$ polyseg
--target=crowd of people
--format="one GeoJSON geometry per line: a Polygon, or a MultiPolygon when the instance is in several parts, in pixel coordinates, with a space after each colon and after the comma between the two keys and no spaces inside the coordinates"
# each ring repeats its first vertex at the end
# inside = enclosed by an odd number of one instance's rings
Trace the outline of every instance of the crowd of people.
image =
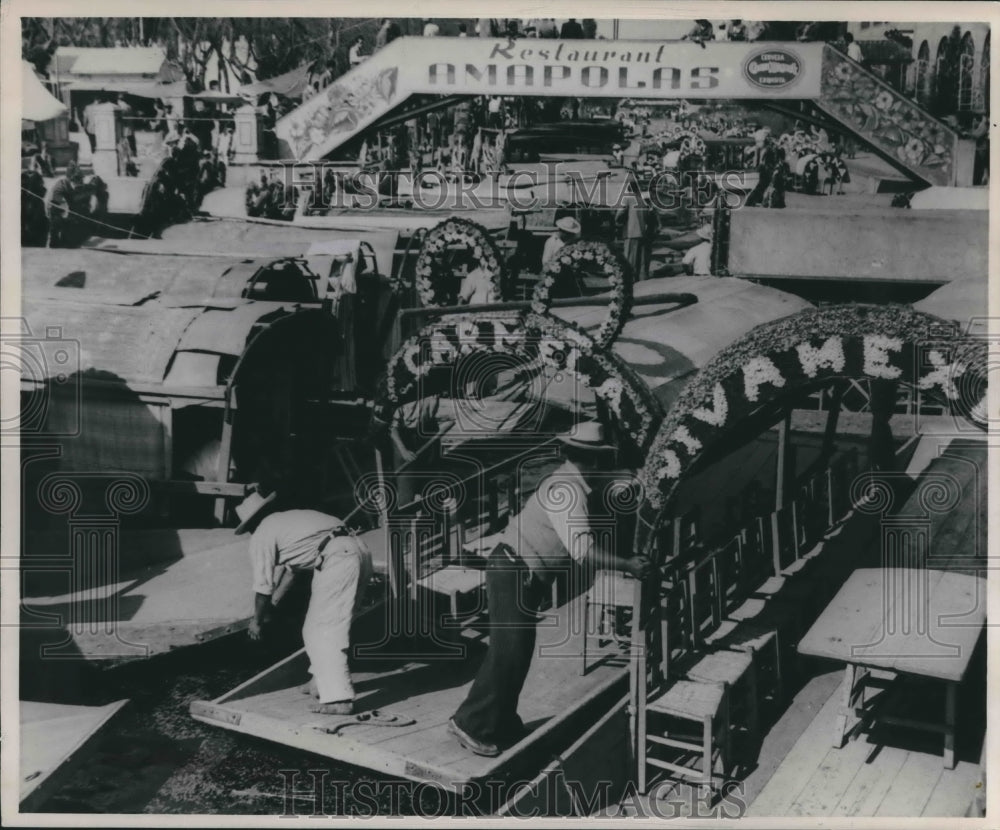
{"type": "Polygon", "coordinates": [[[109,195],[107,184],[96,174],[86,175],[75,162],[69,162],[63,174],[47,185],[45,180],[52,175],[51,160],[43,143],[39,152],[21,175],[21,245],[31,247],[73,247],[103,223],[108,211],[109,195]]]}
{"type": "Polygon", "coordinates": [[[134,230],[143,235],[157,237],[166,225],[188,219],[197,212],[205,195],[218,186],[224,186],[226,179],[226,163],[220,157],[218,150],[209,145],[205,149],[189,125],[184,125],[177,139],[169,138],[165,141],[167,152],[144,189],[141,206],[134,230]]]}

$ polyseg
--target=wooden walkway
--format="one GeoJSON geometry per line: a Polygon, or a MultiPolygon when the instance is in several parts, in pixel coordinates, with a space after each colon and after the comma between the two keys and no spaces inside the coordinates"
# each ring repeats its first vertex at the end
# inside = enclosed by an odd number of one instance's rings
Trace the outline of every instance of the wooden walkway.
{"type": "Polygon", "coordinates": [[[520,700],[519,713],[530,733],[495,759],[477,756],[461,747],[447,729],[447,722],[467,693],[485,647],[482,637],[466,637],[466,655],[391,656],[393,641],[377,645],[376,656],[357,660],[353,674],[359,711],[376,709],[416,721],[405,727],[350,725],[334,736],[320,730],[330,719],[308,712],[309,699],[295,688],[308,680],[306,655],[300,651],[217,700],[192,703],[192,716],[201,721],[270,740],[390,775],[420,781],[433,781],[450,788],[488,777],[533,774],[549,759],[549,749],[558,748],[587,727],[568,723],[591,703],[607,695],[621,696],[627,689],[627,661],[609,650],[603,653],[609,658],[600,663],[592,645],[588,650],[588,673],[581,676],[581,632],[582,596],[551,613],[540,622],[535,656],[520,700]]]}
{"type": "MultiPolygon", "coordinates": [[[[901,731],[875,733],[850,740],[841,750],[831,746],[831,738],[838,709],[840,671],[814,678],[765,741],[762,756],[773,753],[795,717],[795,710],[816,701],[817,695],[830,694],[816,716],[802,732],[749,807],[747,816],[855,817],[963,817],[976,793],[979,778],[978,750],[961,752],[955,770],[943,769],[940,748],[932,746],[933,740],[917,739],[901,731]]],[[[747,780],[748,796],[760,780],[752,775],[747,780]]]]}

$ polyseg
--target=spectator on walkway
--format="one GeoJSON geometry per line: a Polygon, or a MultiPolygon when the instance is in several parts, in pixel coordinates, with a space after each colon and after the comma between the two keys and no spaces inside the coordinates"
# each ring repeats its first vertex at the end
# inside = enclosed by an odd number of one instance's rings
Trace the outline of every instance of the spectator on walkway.
{"type": "Polygon", "coordinates": [[[440,35],[440,26],[431,19],[424,19],[423,36],[428,37],[435,37],[440,35]]]}
{"type": "Polygon", "coordinates": [[[458,28],[459,30],[458,37],[463,38],[468,36],[467,28],[467,24],[463,22],[459,24],[458,28]]]}
{"type": "Polygon", "coordinates": [[[47,142],[43,140],[40,145],[38,152],[33,155],[29,167],[29,171],[38,172],[43,178],[51,178],[54,174],[54,162],[48,151],[47,142]]]}
{"type": "Polygon", "coordinates": [[[394,20],[387,18],[383,18],[375,40],[375,51],[377,51],[390,43],[401,35],[401,31],[399,26],[394,20]]]}
{"type": "Polygon", "coordinates": [[[94,99],[84,107],[82,116],[79,120],[84,131],[87,135],[90,143],[91,152],[96,151],[96,140],[95,131],[96,127],[95,118],[97,105],[101,103],[98,99],[94,99]]]}
{"type": "Polygon", "coordinates": [[[562,25],[559,35],[560,39],[584,39],[584,33],[581,24],[574,19],[569,19],[562,25]]]}
{"type": "Polygon", "coordinates": [[[680,39],[685,40],[690,40],[701,45],[703,49],[705,41],[714,40],[714,28],[710,21],[706,19],[699,19],[695,21],[695,26],[686,34],[680,39]]]}
{"type": "Polygon", "coordinates": [[[846,52],[847,56],[852,60],[859,63],[863,62],[863,54],[859,44],[854,39],[853,35],[850,32],[846,33],[844,38],[847,45],[846,52]]]}
{"type": "Polygon", "coordinates": [[[544,18],[538,20],[536,25],[537,33],[537,37],[541,38],[550,39],[558,38],[559,34],[559,28],[553,18],[544,18]]]}
{"type": "Polygon", "coordinates": [[[597,23],[595,19],[584,19],[581,26],[584,39],[596,39],[597,35],[597,23]]]}
{"type": "Polygon", "coordinates": [[[748,32],[747,27],[742,20],[737,19],[730,21],[726,34],[727,40],[732,41],[746,41],[748,38],[748,32]]]}
{"type": "Polygon", "coordinates": [[[369,56],[362,54],[364,44],[363,37],[358,36],[353,42],[349,50],[348,59],[350,68],[352,69],[364,62],[369,56]]]}
{"type": "Polygon", "coordinates": [[[120,115],[122,136],[127,142],[131,151],[132,155],[135,155],[136,149],[133,118],[134,114],[134,110],[128,103],[125,97],[124,93],[118,93],[116,107],[120,115]]]}
{"type": "Polygon", "coordinates": [[[49,190],[46,196],[46,212],[49,224],[48,248],[67,247],[69,232],[72,224],[71,215],[71,203],[75,192],[82,182],[82,174],[76,163],[72,161],[68,163],[65,175],[58,179],[49,190]]]}

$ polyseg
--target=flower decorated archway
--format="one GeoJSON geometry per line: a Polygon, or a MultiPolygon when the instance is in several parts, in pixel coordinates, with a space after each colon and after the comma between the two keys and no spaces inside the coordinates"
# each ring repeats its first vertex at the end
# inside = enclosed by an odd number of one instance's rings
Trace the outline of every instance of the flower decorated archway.
{"type": "Polygon", "coordinates": [[[687,385],[658,429],[639,479],[645,492],[640,535],[635,544],[642,551],[652,542],[652,534],[682,479],[710,446],[771,402],[839,378],[885,380],[909,384],[948,405],[952,411],[984,430],[986,426],[986,342],[963,336],[956,325],[905,306],[875,306],[855,305],[804,311],[758,327],[714,357],[687,385]]]}
{"type": "Polygon", "coordinates": [[[580,326],[536,311],[454,314],[426,325],[406,341],[390,360],[373,415],[380,421],[388,424],[395,409],[415,399],[446,392],[452,388],[456,369],[462,361],[475,355],[491,355],[511,367],[532,365],[570,373],[592,390],[613,416],[621,436],[631,444],[629,449],[641,456],[649,447],[664,413],[661,405],[649,389],[620,358],[600,346],[580,326]]]}

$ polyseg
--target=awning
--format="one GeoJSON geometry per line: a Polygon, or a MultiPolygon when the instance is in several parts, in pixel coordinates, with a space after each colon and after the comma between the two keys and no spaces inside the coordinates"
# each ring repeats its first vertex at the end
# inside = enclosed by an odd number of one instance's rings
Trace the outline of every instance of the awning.
{"type": "Polygon", "coordinates": [[[239,88],[241,94],[259,95],[273,92],[291,98],[301,98],[309,79],[312,63],[302,65],[291,71],[273,78],[257,81],[253,83],[243,85],[239,88]]]}
{"type": "Polygon", "coordinates": [[[168,84],[159,83],[154,81],[117,81],[111,80],[105,81],[77,80],[65,85],[71,92],[105,92],[114,93],[123,92],[138,97],[154,99],[161,98],[165,100],[171,98],[180,98],[188,95],[186,82],[182,81],[168,84]]]}
{"type": "Polygon", "coordinates": [[[33,121],[44,121],[52,119],[63,113],[66,109],[65,105],[52,95],[42,83],[35,73],[34,69],[29,63],[22,61],[22,119],[33,121]]]}

